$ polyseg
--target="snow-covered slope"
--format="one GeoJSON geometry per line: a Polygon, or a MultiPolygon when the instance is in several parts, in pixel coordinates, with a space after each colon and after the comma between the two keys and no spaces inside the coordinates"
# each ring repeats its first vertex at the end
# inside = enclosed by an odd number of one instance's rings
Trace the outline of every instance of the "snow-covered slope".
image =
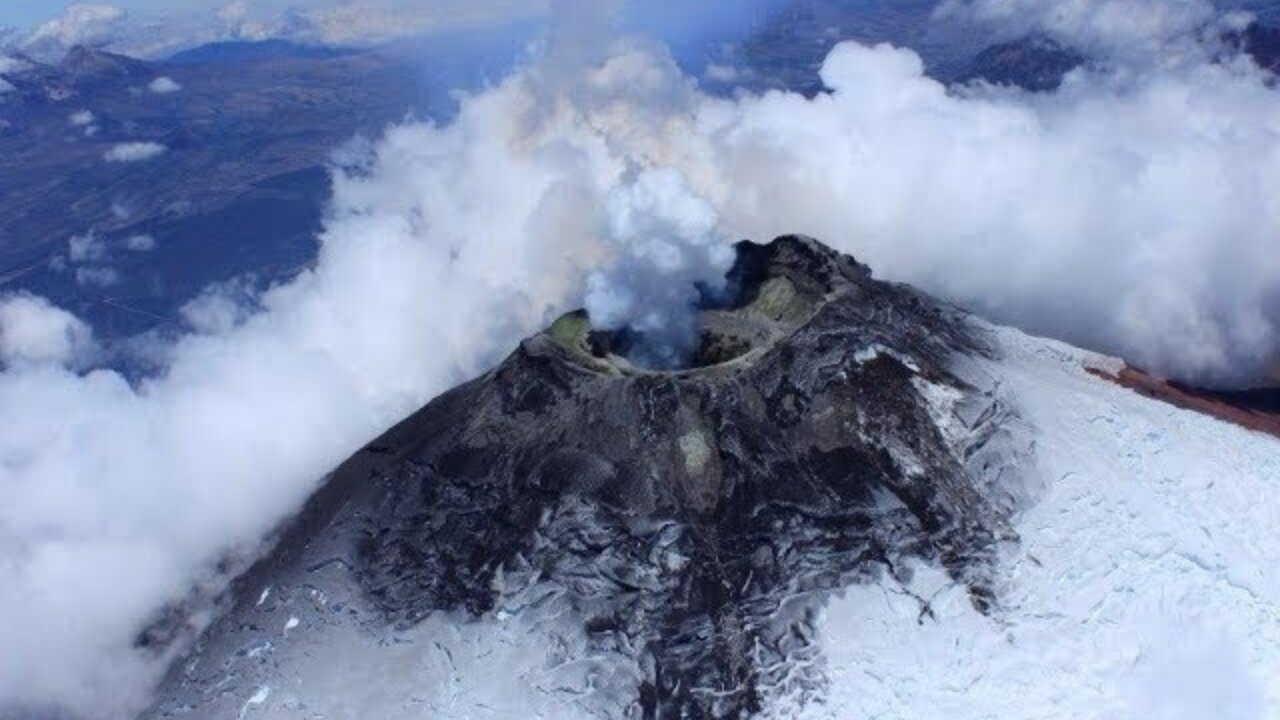
{"type": "MultiPolygon", "coordinates": [[[[1037,501],[1016,521],[1021,542],[1007,547],[1001,566],[1000,607],[986,617],[974,610],[966,593],[934,568],[920,566],[907,588],[890,578],[877,585],[854,586],[826,607],[820,630],[830,684],[826,700],[798,714],[807,718],[948,718],[1094,718],[1110,720],[1250,720],[1280,717],[1280,441],[1147,398],[1085,373],[1084,365],[1097,360],[1078,350],[1004,329],[992,329],[1007,357],[988,369],[1037,430],[1036,463],[1045,484],[1037,501]]],[[[779,702],[776,715],[794,718],[797,709],[779,702]]]]}

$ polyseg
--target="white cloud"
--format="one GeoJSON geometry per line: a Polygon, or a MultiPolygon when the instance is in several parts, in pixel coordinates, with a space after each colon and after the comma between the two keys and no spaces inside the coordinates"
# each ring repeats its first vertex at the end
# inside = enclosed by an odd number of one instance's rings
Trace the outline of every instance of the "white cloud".
{"type": "Polygon", "coordinates": [[[148,252],[153,250],[157,247],[157,242],[153,236],[146,234],[138,234],[126,238],[125,245],[128,250],[135,252],[148,252]]]}
{"type": "Polygon", "coordinates": [[[110,162],[136,162],[152,159],[164,153],[167,149],[164,145],[153,142],[126,142],[115,145],[104,154],[104,159],[110,162]]]}
{"type": "Polygon", "coordinates": [[[822,71],[834,95],[813,100],[777,95],[706,109],[702,119],[711,146],[699,152],[718,166],[709,185],[731,235],[765,236],[786,230],[805,230],[851,251],[888,277],[908,281],[1030,329],[1114,352],[1161,371],[1202,377],[1245,377],[1276,354],[1280,257],[1268,250],[1280,225],[1280,208],[1265,189],[1280,175],[1280,131],[1271,120],[1280,110],[1280,98],[1250,66],[1201,64],[1163,68],[1131,68],[1113,75],[1079,75],[1056,94],[1042,97],[998,91],[958,96],[922,75],[921,61],[909,51],[844,45],[832,52],[822,71]]]}
{"type": "Polygon", "coordinates": [[[0,94],[7,93],[12,91],[16,88],[13,85],[3,78],[0,78],[0,94]]]}
{"type": "Polygon", "coordinates": [[[29,67],[29,63],[19,58],[12,57],[7,55],[0,54],[0,74],[12,74],[19,73],[25,70],[29,67]]]}
{"type": "Polygon", "coordinates": [[[92,231],[84,235],[74,236],[68,241],[68,259],[74,263],[82,263],[99,261],[105,259],[107,252],[106,244],[92,231]]]}
{"type": "Polygon", "coordinates": [[[68,706],[92,716],[124,716],[137,705],[161,664],[131,647],[139,627],[163,603],[181,597],[222,558],[251,559],[262,536],[296,508],[335,463],[432,395],[489,365],[523,336],[584,299],[616,322],[650,323],[653,308],[677,324],[681,309],[653,279],[668,271],[685,280],[723,267],[715,251],[731,240],[805,231],[853,253],[890,279],[907,280],[1038,331],[1070,337],[1170,370],[1224,377],[1275,356],[1280,280],[1280,206],[1273,191],[1280,183],[1280,98],[1250,64],[1182,63],[1077,73],[1055,94],[1036,96],[1001,89],[954,93],[924,77],[920,60],[909,51],[846,44],[834,50],[821,71],[833,94],[809,99],[785,92],[725,101],[700,95],[667,57],[640,43],[612,44],[589,23],[551,43],[547,59],[466,100],[452,125],[408,123],[338,156],[333,200],[315,267],[255,298],[216,288],[183,311],[195,331],[165,348],[165,372],[133,385],[108,370],[79,374],[52,367],[12,367],[0,375],[0,408],[21,408],[24,420],[0,434],[0,701],[68,706]]]}
{"type": "Polygon", "coordinates": [[[105,4],[73,4],[66,7],[62,15],[39,26],[25,39],[24,44],[28,49],[37,52],[53,52],[66,49],[78,44],[97,45],[113,39],[128,15],[121,8],[105,4]]]}
{"type": "Polygon", "coordinates": [[[183,87],[171,78],[166,76],[162,76],[156,78],[149,83],[148,88],[153,94],[169,94],[179,92],[183,87]]]}
{"type": "Polygon", "coordinates": [[[83,356],[92,346],[92,335],[87,325],[71,314],[50,304],[46,299],[20,294],[0,298],[0,360],[13,371],[13,366],[31,363],[40,364],[68,364],[83,356]]]}
{"type": "Polygon", "coordinates": [[[82,110],[71,113],[68,117],[68,122],[71,126],[81,128],[85,137],[92,137],[97,134],[99,129],[96,124],[96,117],[90,110],[82,110]]]}
{"type": "Polygon", "coordinates": [[[255,305],[256,296],[251,278],[238,278],[233,280],[208,287],[195,298],[180,308],[180,314],[189,327],[198,334],[213,335],[224,334],[234,329],[250,317],[259,309],[255,305]]]}
{"type": "Polygon", "coordinates": [[[120,280],[119,273],[113,268],[102,266],[76,268],[75,276],[77,284],[87,287],[105,288],[118,284],[120,280]]]}
{"type": "Polygon", "coordinates": [[[250,7],[246,0],[235,0],[218,9],[217,13],[217,17],[224,22],[231,23],[242,21],[249,15],[250,7]]]}
{"type": "Polygon", "coordinates": [[[740,74],[737,69],[731,65],[719,64],[710,64],[705,69],[704,74],[710,80],[723,83],[731,83],[738,80],[740,74]]]}

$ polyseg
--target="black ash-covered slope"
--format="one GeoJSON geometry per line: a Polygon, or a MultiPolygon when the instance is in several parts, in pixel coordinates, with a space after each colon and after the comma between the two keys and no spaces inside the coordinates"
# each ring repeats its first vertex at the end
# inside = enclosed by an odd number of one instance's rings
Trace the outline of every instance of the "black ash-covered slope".
{"type": "MultiPolygon", "coordinates": [[[[1001,489],[1024,451],[1012,439],[1018,420],[972,370],[988,352],[963,313],[902,286],[874,281],[866,268],[810,239],[786,236],[763,246],[743,242],[730,278],[733,300],[701,311],[702,343],[692,367],[667,373],[643,370],[611,352],[610,336],[592,331],[584,313],[569,314],[525,342],[495,370],[434,400],[338,469],[267,558],[237,583],[235,605],[172,672],[150,717],[224,717],[249,707],[264,717],[296,717],[334,711],[331,688],[308,684],[305,666],[345,652],[339,637],[379,638],[374,645],[444,647],[459,674],[448,639],[412,636],[431,617],[479,618],[542,613],[550,602],[558,608],[551,636],[579,661],[618,666],[590,672],[570,694],[573,706],[596,716],[651,718],[748,717],[778,696],[821,697],[824,677],[810,622],[829,593],[884,572],[906,573],[910,558],[940,564],[984,611],[998,602],[988,570],[997,544],[1013,538],[1008,520],[1015,504],[1001,489]],[[263,691],[284,684],[287,699],[263,691]]],[[[434,680],[410,672],[395,695],[429,696],[434,680]]],[[[387,650],[388,674],[404,664],[403,650],[387,650]]]]}

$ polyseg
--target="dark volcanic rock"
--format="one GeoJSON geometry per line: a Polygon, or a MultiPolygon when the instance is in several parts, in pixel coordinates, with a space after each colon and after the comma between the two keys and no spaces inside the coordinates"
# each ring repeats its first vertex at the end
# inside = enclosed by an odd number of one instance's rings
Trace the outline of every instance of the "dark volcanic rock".
{"type": "MultiPolygon", "coordinates": [[[[169,678],[155,718],[195,709],[205,717],[245,702],[247,690],[286,670],[281,658],[249,661],[243,654],[259,633],[263,587],[311,588],[309,597],[347,597],[344,613],[359,605],[361,627],[409,630],[442,612],[482,618],[537,604],[512,598],[555,597],[581,630],[583,658],[615,657],[631,665],[628,696],[598,713],[638,718],[747,717],[778,695],[816,696],[823,684],[811,622],[827,594],[884,572],[906,575],[909,558],[940,564],[984,611],[997,601],[987,573],[997,542],[1013,538],[1007,519],[1013,507],[994,482],[1015,460],[1005,434],[1014,419],[992,391],[969,384],[960,368],[985,351],[963,314],[906,288],[874,281],[866,268],[810,239],[786,236],[766,246],[743,243],[731,279],[737,297],[702,311],[703,347],[693,367],[673,372],[647,372],[610,353],[608,340],[592,333],[584,313],[569,314],[522,345],[492,372],[439,397],[339,469],[265,561],[241,580],[236,608],[208,632],[193,657],[169,678]]],[[[308,624],[332,624],[333,613],[308,611],[308,624]]]]}

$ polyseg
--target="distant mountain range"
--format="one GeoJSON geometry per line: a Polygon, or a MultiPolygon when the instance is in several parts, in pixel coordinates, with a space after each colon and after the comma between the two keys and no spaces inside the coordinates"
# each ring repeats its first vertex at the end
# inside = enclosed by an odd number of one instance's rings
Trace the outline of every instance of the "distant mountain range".
{"type": "Polygon", "coordinates": [[[304,59],[323,60],[351,54],[355,52],[349,49],[301,44],[286,40],[271,39],[260,41],[231,41],[211,43],[179,52],[169,57],[166,62],[173,64],[234,63],[286,59],[304,59]]]}

